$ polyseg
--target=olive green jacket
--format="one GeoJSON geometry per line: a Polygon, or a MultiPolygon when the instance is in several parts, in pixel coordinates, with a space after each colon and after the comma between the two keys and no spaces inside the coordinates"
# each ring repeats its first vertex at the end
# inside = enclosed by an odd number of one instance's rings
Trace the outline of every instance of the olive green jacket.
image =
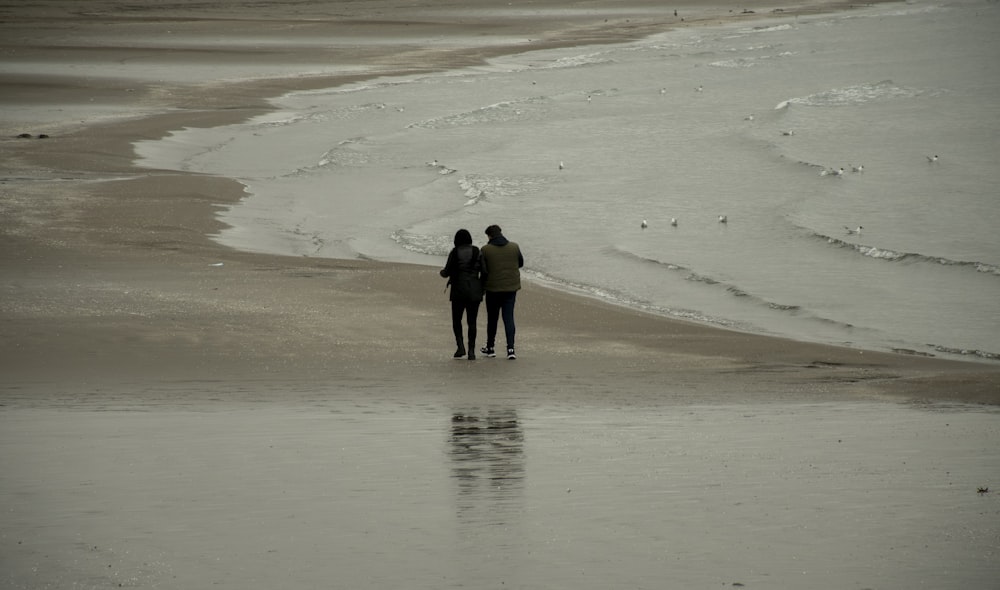
{"type": "Polygon", "coordinates": [[[508,241],[505,237],[499,235],[481,248],[481,271],[485,279],[485,291],[490,292],[505,292],[516,291],[521,288],[519,270],[523,265],[523,256],[517,243],[508,241]]]}

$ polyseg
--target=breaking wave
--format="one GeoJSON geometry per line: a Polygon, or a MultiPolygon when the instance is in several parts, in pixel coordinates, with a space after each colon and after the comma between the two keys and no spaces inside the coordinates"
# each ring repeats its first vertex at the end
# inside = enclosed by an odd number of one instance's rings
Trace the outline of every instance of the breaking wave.
{"type": "Polygon", "coordinates": [[[552,69],[573,68],[597,65],[608,63],[615,61],[607,57],[607,52],[595,52],[597,53],[584,54],[559,58],[547,64],[542,64],[535,67],[535,69],[552,69]]]}
{"type": "Polygon", "coordinates": [[[407,251],[441,257],[446,257],[453,246],[453,242],[451,236],[445,235],[432,235],[411,233],[404,230],[397,230],[390,235],[390,238],[407,251]]]}
{"type": "Polygon", "coordinates": [[[897,85],[891,80],[885,80],[878,82],[833,89],[803,97],[792,98],[777,104],[775,110],[785,109],[792,104],[819,107],[838,107],[858,105],[877,101],[890,100],[900,98],[911,98],[919,96],[926,92],[921,90],[897,85]]]}
{"type": "Polygon", "coordinates": [[[665,316],[724,327],[737,330],[752,331],[751,327],[728,319],[711,316],[699,311],[679,308],[672,308],[655,305],[629,296],[621,292],[604,288],[563,279],[537,271],[524,269],[523,273],[535,280],[560,290],[597,299],[616,305],[665,316]]]}
{"type": "Polygon", "coordinates": [[[523,118],[528,113],[520,107],[549,101],[546,97],[537,96],[518,100],[504,101],[482,107],[474,110],[457,113],[408,124],[407,129],[417,128],[436,129],[465,126],[490,124],[516,120],[523,118]]]}
{"type": "Polygon", "coordinates": [[[339,142],[337,146],[329,150],[323,154],[317,164],[318,167],[338,166],[341,167],[361,167],[369,164],[371,159],[370,155],[366,152],[358,151],[354,146],[365,142],[364,138],[353,138],[339,142]]]}
{"type": "MultiPolygon", "coordinates": [[[[742,56],[710,62],[709,66],[724,68],[750,68],[762,63],[795,55],[795,52],[787,51],[782,51],[777,53],[754,56],[742,56]]],[[[762,46],[758,47],[749,47],[744,51],[756,51],[777,49],[775,46],[762,46]]]]}
{"type": "Polygon", "coordinates": [[[995,353],[976,349],[954,348],[937,345],[930,345],[935,351],[943,353],[964,356],[968,356],[981,358],[989,360],[1000,360],[1000,353],[995,353]]]}
{"type": "Polygon", "coordinates": [[[672,263],[651,259],[618,249],[612,249],[613,254],[646,264],[653,264],[672,272],[685,273],[684,280],[722,288],[731,295],[735,297],[743,298],[752,303],[765,306],[773,310],[796,313],[801,311],[801,307],[797,305],[776,303],[751,294],[736,285],[728,284],[711,277],[699,274],[686,267],[672,263]]]}
{"type": "Polygon", "coordinates": [[[478,174],[470,174],[463,177],[457,182],[468,199],[466,206],[474,205],[480,201],[517,195],[537,194],[543,187],[544,181],[540,179],[528,177],[513,177],[478,174]]]}
{"type": "Polygon", "coordinates": [[[765,26],[760,26],[754,27],[750,29],[743,29],[743,32],[748,33],[763,33],[780,31],[793,30],[793,26],[789,24],[779,24],[781,25],[765,26]]]}
{"type": "Polygon", "coordinates": [[[932,263],[947,266],[965,267],[983,273],[1000,277],[1000,266],[976,261],[961,261],[935,256],[931,256],[918,253],[900,252],[885,248],[855,243],[822,234],[814,233],[812,237],[826,242],[840,248],[848,249],[868,257],[889,262],[914,261],[932,263]]]}

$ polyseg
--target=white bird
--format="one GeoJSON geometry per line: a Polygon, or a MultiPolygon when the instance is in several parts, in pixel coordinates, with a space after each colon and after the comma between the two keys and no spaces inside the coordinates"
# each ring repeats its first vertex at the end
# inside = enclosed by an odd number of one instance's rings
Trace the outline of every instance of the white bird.
{"type": "Polygon", "coordinates": [[[563,161],[560,161],[558,165],[558,169],[561,170],[563,170],[565,166],[563,161]]]}
{"type": "Polygon", "coordinates": [[[938,155],[933,155],[935,156],[926,156],[927,159],[929,163],[935,163],[938,161],[939,157],[938,155]]]}
{"type": "Polygon", "coordinates": [[[848,235],[860,235],[863,229],[863,227],[859,225],[857,228],[853,229],[849,228],[850,227],[844,226],[844,227],[848,235]]]}
{"type": "Polygon", "coordinates": [[[720,215],[718,219],[719,223],[723,223],[723,224],[727,223],[728,219],[726,215],[720,215]]]}
{"type": "Polygon", "coordinates": [[[664,88],[662,88],[659,90],[660,94],[664,94],[666,93],[666,89],[664,88]]]}
{"type": "Polygon", "coordinates": [[[671,218],[670,222],[671,226],[676,227],[677,227],[678,223],[676,218],[671,218]]]}
{"type": "Polygon", "coordinates": [[[701,92],[703,91],[703,87],[704,86],[700,85],[694,90],[697,92],[701,92]]]}
{"type": "Polygon", "coordinates": [[[864,171],[864,166],[862,165],[852,165],[851,168],[853,173],[860,173],[864,171]]]}
{"type": "Polygon", "coordinates": [[[794,135],[794,131],[792,130],[781,131],[782,136],[792,136],[794,135]]]}
{"type": "Polygon", "coordinates": [[[645,219],[643,219],[641,223],[641,229],[646,229],[648,226],[647,220],[645,219]]]}
{"type": "Polygon", "coordinates": [[[744,118],[745,121],[752,121],[754,120],[754,116],[752,113],[744,118]]]}
{"type": "Polygon", "coordinates": [[[437,159],[427,163],[428,166],[435,167],[439,166],[439,163],[437,159]]]}

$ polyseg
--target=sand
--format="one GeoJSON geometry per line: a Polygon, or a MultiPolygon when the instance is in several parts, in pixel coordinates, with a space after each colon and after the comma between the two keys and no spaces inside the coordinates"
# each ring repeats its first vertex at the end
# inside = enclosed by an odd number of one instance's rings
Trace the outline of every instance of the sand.
{"type": "MultiPolygon", "coordinates": [[[[741,16],[720,5],[683,6],[677,19],[650,1],[608,5],[570,2],[523,3],[503,12],[462,10],[406,8],[389,2],[284,4],[156,4],[116,13],[114,3],[92,3],[80,14],[74,3],[49,2],[10,12],[3,24],[10,63],[2,77],[4,109],[26,120],[7,122],[1,144],[6,175],[3,184],[3,331],[0,354],[6,389],[36,400],[54,387],[81,390],[118,383],[176,381],[387,379],[397,374],[415,382],[449,380],[454,367],[440,362],[451,356],[445,294],[435,269],[392,264],[251,255],[219,247],[209,237],[221,228],[213,214],[240,197],[240,185],[229,180],[134,168],[131,141],[159,137],[182,126],[207,126],[242,120],[268,108],[266,98],[293,88],[332,86],[355,75],[303,75],[232,82],[226,76],[252,65],[265,74],[281,71],[280,64],[321,64],[335,54],[338,63],[378,64],[383,71],[442,68],[528,47],[615,40],[666,28],[741,16]],[[118,72],[111,64],[155,64],[156,80],[143,77],[149,66],[118,72]],[[474,49],[462,50],[470,31],[483,38],[474,49]],[[28,63],[39,73],[6,74],[28,63]],[[19,133],[49,134],[49,139],[16,138],[19,133]],[[326,47],[316,38],[345,39],[326,47]],[[421,52],[420,66],[410,62],[414,51],[421,52]],[[112,71],[115,80],[95,74],[112,71]]],[[[804,394],[895,395],[989,403],[1000,401],[997,366],[811,345],[720,330],[621,309],[528,284],[520,299],[518,380],[550,379],[555,391],[567,374],[579,382],[668,395],[657,376],[666,375],[710,395],[788,392],[804,394]]],[[[484,361],[467,372],[492,370],[484,361]]]]}
{"type": "MultiPolygon", "coordinates": [[[[688,405],[733,408],[842,404],[867,411],[916,404],[978,406],[987,412],[1000,403],[1000,367],[987,364],[819,345],[724,330],[637,312],[527,283],[518,298],[518,360],[454,361],[447,297],[436,267],[252,254],[225,248],[210,239],[221,227],[214,214],[240,198],[242,187],[232,180],[133,167],[132,141],[162,137],[172,129],[238,122],[268,110],[267,98],[295,89],[327,87],[357,79],[362,66],[384,74],[441,69],[528,48],[618,41],[666,29],[744,17],[741,9],[715,3],[680,5],[677,19],[652,0],[620,2],[509,2],[502,11],[457,9],[469,3],[435,3],[433,10],[401,1],[287,2],[138,3],[53,1],[6,8],[0,26],[0,102],[4,115],[0,152],[5,172],[0,185],[0,415],[5,474],[0,493],[10,508],[2,532],[4,587],[111,587],[275,587],[283,577],[257,563],[279,550],[300,551],[292,566],[299,572],[324,552],[303,554],[297,543],[254,546],[254,556],[234,556],[224,572],[181,550],[201,517],[210,529],[243,531],[238,510],[208,524],[212,507],[234,496],[251,511],[293,489],[298,496],[323,483],[291,475],[322,461],[321,455],[287,456],[274,474],[287,483],[254,497],[260,479],[242,436],[290,437],[298,445],[346,445],[345,437],[381,433],[399,446],[374,446],[393,481],[373,483],[364,511],[389,507],[412,465],[449,471],[436,460],[408,458],[406,427],[391,420],[439,410],[433,440],[443,445],[452,415],[494,409],[556,425],[559,407],[580,419],[579,408],[659,408],[657,416],[688,405]],[[122,556],[138,537],[150,553],[152,531],[170,529],[172,517],[136,497],[165,504],[213,501],[157,548],[169,568],[122,556]],[[322,424],[303,427],[295,418],[312,411],[349,417],[343,436],[324,442],[322,424]],[[115,508],[157,514],[135,529],[115,508]],[[138,573],[113,576],[103,570],[125,562],[138,573]],[[157,455],[173,444],[174,466],[157,455]],[[170,469],[188,474],[182,484],[164,474],[170,469]],[[98,510],[103,518],[87,521],[87,510],[98,510]]],[[[347,519],[355,528],[336,538],[368,556],[379,546],[360,521],[347,519]]],[[[343,588],[403,584],[403,574],[368,584],[345,574],[343,588]]],[[[285,536],[296,528],[274,513],[263,521],[285,536]]],[[[434,569],[416,551],[396,568],[434,569]]],[[[846,8],[844,4],[786,6],[784,12],[846,8]]],[[[521,582],[524,587],[561,587],[539,574],[521,582]]],[[[967,470],[985,477],[997,460],[992,455],[967,470]]],[[[413,587],[459,587],[455,580],[435,585],[427,573],[413,587]]],[[[315,510],[325,497],[308,496],[301,509],[315,510]]],[[[965,451],[956,444],[937,449],[945,458],[965,451]]],[[[428,506],[418,499],[408,504],[415,515],[428,506]]],[[[330,546],[326,533],[312,540],[330,546]]]]}

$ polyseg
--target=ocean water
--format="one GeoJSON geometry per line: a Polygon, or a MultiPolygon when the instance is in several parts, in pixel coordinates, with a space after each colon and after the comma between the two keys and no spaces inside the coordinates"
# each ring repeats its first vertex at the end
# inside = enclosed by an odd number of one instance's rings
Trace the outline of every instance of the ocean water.
{"type": "Polygon", "coordinates": [[[241,125],[205,130],[182,130],[161,141],[138,143],[139,164],[230,176],[246,184],[245,200],[221,216],[231,227],[217,239],[238,248],[311,256],[443,264],[456,228],[466,227],[482,242],[484,227],[497,222],[524,250],[528,279],[650,312],[749,331],[863,348],[992,361],[1000,360],[1000,59],[1000,2],[960,0],[885,4],[812,17],[781,17],[667,32],[634,43],[533,52],[497,59],[485,66],[417,76],[374,79],[360,84],[284,96],[273,113],[241,125]]]}

